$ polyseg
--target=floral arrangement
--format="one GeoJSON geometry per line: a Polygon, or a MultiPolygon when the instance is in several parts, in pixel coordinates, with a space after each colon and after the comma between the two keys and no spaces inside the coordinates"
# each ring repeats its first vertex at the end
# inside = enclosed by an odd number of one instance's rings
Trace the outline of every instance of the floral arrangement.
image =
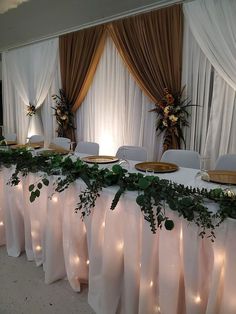
{"type": "Polygon", "coordinates": [[[58,136],[67,136],[67,134],[68,130],[73,129],[71,130],[75,130],[73,122],[74,118],[73,114],[71,111],[72,104],[69,102],[66,96],[64,91],[61,89],[59,91],[59,95],[52,95],[53,100],[56,102],[56,106],[52,107],[55,111],[56,120],[58,124],[58,128],[57,130],[58,136]]]}
{"type": "Polygon", "coordinates": [[[31,116],[35,115],[36,111],[36,107],[30,103],[29,104],[27,107],[27,110],[26,115],[31,117],[31,116]]]}
{"type": "Polygon", "coordinates": [[[185,143],[183,132],[183,126],[189,126],[188,119],[189,113],[186,109],[190,106],[193,106],[188,99],[183,99],[182,96],[184,88],[182,89],[180,93],[172,94],[166,87],[164,90],[164,95],[162,99],[158,101],[155,108],[151,110],[158,114],[157,125],[156,130],[161,132],[159,133],[165,132],[164,137],[164,141],[163,145],[164,151],[171,148],[177,149],[180,148],[181,140],[185,143]]]}

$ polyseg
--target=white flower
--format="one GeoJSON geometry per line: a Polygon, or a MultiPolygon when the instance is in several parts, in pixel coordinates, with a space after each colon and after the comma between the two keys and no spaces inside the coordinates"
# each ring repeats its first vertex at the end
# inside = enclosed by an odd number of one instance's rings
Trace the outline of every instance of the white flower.
{"type": "Polygon", "coordinates": [[[168,125],[165,119],[164,121],[163,119],[162,123],[166,128],[168,125]]]}
{"type": "Polygon", "coordinates": [[[171,122],[176,122],[178,119],[179,118],[174,115],[170,115],[169,120],[173,121],[171,122]]]}
{"type": "Polygon", "coordinates": [[[168,114],[170,111],[170,106],[166,106],[164,109],[164,114],[168,114]]]}

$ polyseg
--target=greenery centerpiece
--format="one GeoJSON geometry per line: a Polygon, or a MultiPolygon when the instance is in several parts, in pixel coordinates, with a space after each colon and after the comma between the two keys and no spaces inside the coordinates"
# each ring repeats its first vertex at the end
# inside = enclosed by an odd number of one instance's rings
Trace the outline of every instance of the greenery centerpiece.
{"type": "Polygon", "coordinates": [[[164,151],[168,149],[180,149],[181,141],[185,142],[183,134],[183,127],[189,126],[188,119],[189,113],[187,110],[188,107],[193,106],[188,98],[183,98],[183,94],[184,88],[178,93],[173,94],[165,87],[163,98],[159,100],[155,106],[156,107],[150,111],[157,113],[157,125],[156,130],[160,133],[158,134],[164,133],[163,150],[164,151]]]}
{"type": "Polygon", "coordinates": [[[59,95],[52,95],[52,97],[56,104],[56,106],[51,108],[55,110],[55,115],[58,126],[57,131],[59,137],[67,137],[71,138],[71,133],[72,135],[74,128],[75,130],[74,123],[74,116],[71,110],[72,106],[72,105],[71,101],[70,103],[64,92],[62,88],[59,91],[59,95]]]}
{"type": "Polygon", "coordinates": [[[49,185],[49,177],[55,174],[60,167],[61,176],[57,178],[53,185],[55,192],[62,192],[66,189],[78,179],[83,180],[87,187],[78,196],[78,204],[74,210],[80,212],[82,218],[90,213],[95,206],[97,197],[99,197],[102,189],[111,186],[117,187],[117,191],[115,194],[110,208],[114,210],[122,195],[127,191],[137,191],[136,201],[145,219],[150,225],[152,232],[155,233],[158,228],[164,227],[168,230],[174,229],[174,221],[167,216],[166,205],[178,215],[186,220],[190,223],[195,223],[199,228],[199,234],[201,237],[208,236],[213,242],[215,237],[214,229],[228,217],[236,219],[236,194],[231,191],[218,188],[210,190],[189,187],[166,180],[162,179],[157,176],[149,176],[139,173],[129,173],[119,165],[114,165],[112,169],[102,168],[100,169],[97,164],[90,166],[80,159],[72,160],[70,155],[65,157],[59,154],[55,154],[32,156],[31,152],[25,149],[15,149],[17,150],[0,151],[0,167],[8,167],[15,166],[14,172],[9,180],[9,184],[14,185],[18,185],[22,177],[27,176],[30,172],[35,173],[37,172],[42,173],[36,183],[29,185],[30,197],[32,203],[36,198],[40,197],[40,192],[44,187],[49,185]],[[215,203],[218,210],[214,213],[208,210],[205,200],[215,203]]]}

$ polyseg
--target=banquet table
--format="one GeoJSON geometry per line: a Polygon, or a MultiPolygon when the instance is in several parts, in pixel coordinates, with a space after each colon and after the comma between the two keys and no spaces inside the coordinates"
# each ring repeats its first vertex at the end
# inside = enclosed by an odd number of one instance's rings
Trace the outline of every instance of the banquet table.
{"type": "MultiPolygon", "coordinates": [[[[215,230],[216,239],[213,244],[206,236],[203,240],[199,235],[199,228],[194,224],[188,222],[166,207],[166,213],[174,222],[175,226],[173,230],[158,229],[156,235],[152,233],[149,224],[144,219],[139,207],[135,201],[137,192],[126,192],[121,198],[115,210],[109,210],[117,187],[104,188],[91,214],[82,221],[80,214],[75,212],[78,196],[85,188],[85,184],[79,179],[62,193],[53,194],[53,183],[58,176],[51,176],[49,186],[42,189],[40,197],[30,204],[28,186],[38,180],[40,173],[33,173],[23,178],[18,186],[6,185],[15,168],[2,168],[0,176],[0,245],[6,245],[8,255],[16,257],[25,251],[28,261],[35,261],[37,266],[42,265],[45,273],[45,283],[49,284],[66,277],[74,291],[80,291],[82,283],[88,283],[88,302],[97,314],[147,314],[151,313],[174,314],[204,314],[236,314],[236,252],[235,248],[236,230],[236,221],[229,218],[215,230]]],[[[157,174],[162,178],[186,185],[213,188],[215,184],[201,181],[196,175],[197,169],[179,168],[177,172],[157,174]]],[[[134,162],[130,161],[130,172],[135,171],[134,162]]],[[[216,210],[216,205],[208,203],[209,210],[216,210]]]]}

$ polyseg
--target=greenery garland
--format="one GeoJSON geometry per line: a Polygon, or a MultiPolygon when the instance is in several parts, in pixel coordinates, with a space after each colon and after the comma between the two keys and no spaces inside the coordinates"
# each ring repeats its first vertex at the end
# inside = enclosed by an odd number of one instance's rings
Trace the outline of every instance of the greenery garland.
{"type": "Polygon", "coordinates": [[[161,179],[157,176],[147,176],[140,173],[130,173],[125,169],[118,165],[114,165],[111,170],[106,168],[100,169],[97,164],[90,166],[78,158],[75,162],[70,156],[63,156],[55,153],[33,156],[29,150],[24,149],[10,150],[0,150],[0,167],[8,167],[15,166],[14,172],[9,180],[8,184],[13,185],[18,185],[20,181],[20,175],[24,177],[30,173],[34,173],[38,172],[43,173],[37,182],[29,186],[30,196],[30,201],[33,202],[36,198],[40,197],[40,191],[43,187],[49,185],[48,176],[54,175],[60,173],[60,175],[54,184],[54,188],[56,192],[61,192],[68,188],[75,181],[80,178],[84,181],[87,187],[79,196],[79,201],[75,210],[80,212],[82,217],[90,214],[92,209],[95,205],[96,200],[103,188],[111,186],[117,186],[118,188],[111,205],[111,210],[114,210],[121,196],[127,191],[137,191],[138,195],[136,201],[140,207],[145,219],[149,222],[151,229],[153,233],[164,226],[168,230],[174,229],[174,222],[165,214],[165,204],[168,204],[169,208],[177,213],[189,222],[194,222],[200,229],[200,237],[207,235],[213,242],[215,237],[214,229],[228,217],[236,218],[236,195],[231,191],[218,188],[210,190],[189,187],[166,180],[161,179]],[[218,209],[215,214],[208,210],[205,204],[206,200],[213,202],[218,205],[218,209]]]}

